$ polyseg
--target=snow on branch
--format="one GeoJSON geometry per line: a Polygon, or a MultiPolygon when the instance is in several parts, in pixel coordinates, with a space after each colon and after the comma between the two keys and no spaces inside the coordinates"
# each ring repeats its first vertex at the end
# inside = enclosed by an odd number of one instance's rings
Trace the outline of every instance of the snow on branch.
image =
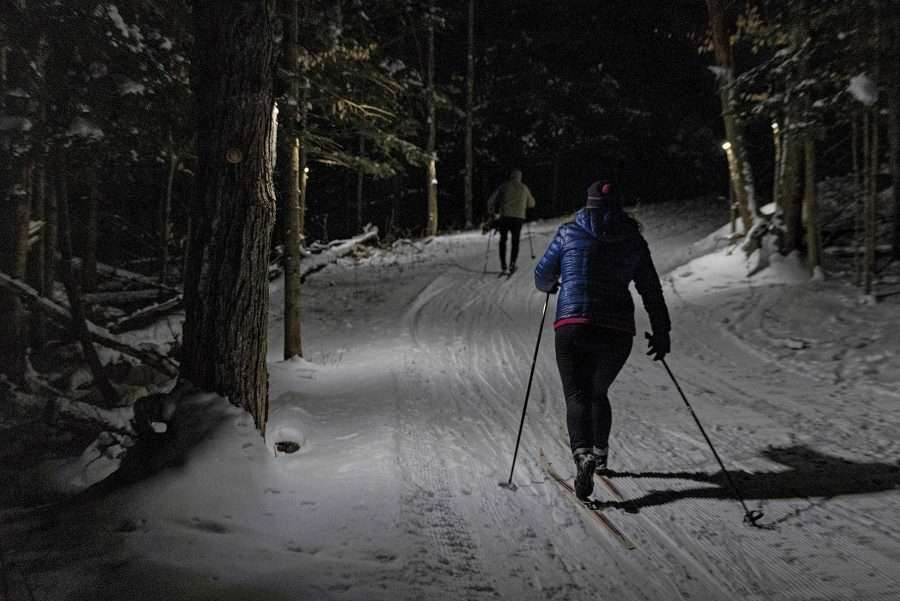
{"type": "MultiPolygon", "coordinates": [[[[139,360],[163,374],[170,377],[176,377],[178,373],[177,367],[172,360],[151,350],[138,349],[119,339],[106,330],[86,320],[86,326],[93,342],[122,353],[139,360]]],[[[68,327],[71,325],[72,318],[68,310],[49,299],[40,295],[35,289],[1,271],[0,272],[0,286],[25,298],[30,304],[68,327]]]]}

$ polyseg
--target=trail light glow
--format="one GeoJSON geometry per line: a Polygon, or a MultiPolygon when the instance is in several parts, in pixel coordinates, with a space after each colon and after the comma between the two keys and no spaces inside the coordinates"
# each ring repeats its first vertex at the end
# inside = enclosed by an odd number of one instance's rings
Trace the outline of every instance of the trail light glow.
{"type": "Polygon", "coordinates": [[[728,151],[730,150],[732,146],[730,142],[727,141],[722,144],[722,149],[726,151],[728,151]]]}
{"type": "Polygon", "coordinates": [[[779,125],[778,123],[773,121],[771,124],[771,128],[775,131],[777,132],[779,129],[779,125]]]}

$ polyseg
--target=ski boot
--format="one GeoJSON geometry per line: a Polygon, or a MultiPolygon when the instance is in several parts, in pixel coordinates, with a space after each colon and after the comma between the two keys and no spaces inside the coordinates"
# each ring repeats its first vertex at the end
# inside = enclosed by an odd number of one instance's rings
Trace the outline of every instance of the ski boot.
{"type": "Polygon", "coordinates": [[[582,500],[588,500],[593,490],[594,483],[593,478],[596,463],[596,459],[593,453],[587,449],[577,449],[573,456],[577,471],[574,483],[575,492],[577,497],[582,500]]]}
{"type": "Polygon", "coordinates": [[[606,475],[608,472],[608,448],[602,448],[594,446],[592,452],[595,458],[595,473],[598,475],[606,475]]]}

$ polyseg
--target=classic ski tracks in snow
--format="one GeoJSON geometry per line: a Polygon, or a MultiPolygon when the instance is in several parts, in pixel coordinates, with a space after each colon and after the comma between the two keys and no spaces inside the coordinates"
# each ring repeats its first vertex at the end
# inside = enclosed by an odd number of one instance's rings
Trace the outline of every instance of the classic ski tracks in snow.
{"type": "MultiPolygon", "coordinates": [[[[458,564],[470,597],[537,593],[543,598],[591,599],[610,591],[619,599],[889,599],[900,587],[890,568],[893,557],[882,552],[900,539],[900,532],[889,519],[862,519],[847,502],[766,501],[769,521],[777,522],[779,530],[758,531],[741,525],[741,509],[720,486],[702,477],[717,473],[712,458],[660,367],[643,358],[640,343],[611,394],[614,403],[613,468],[675,475],[615,480],[625,497],[639,502],[658,491],[668,491],[674,500],[640,507],[637,514],[609,508],[617,525],[641,547],[629,554],[595,534],[541,474],[536,448],[543,446],[557,462],[566,456],[564,410],[553,358],[552,330],[545,333],[515,478],[520,492],[499,494],[493,489],[508,469],[542,301],[532,287],[528,266],[508,280],[501,282],[473,271],[453,269],[437,274],[407,311],[406,320],[414,345],[404,379],[412,403],[428,406],[408,433],[416,460],[402,458],[413,480],[436,495],[416,497],[415,504],[433,530],[437,546],[448,529],[461,533],[465,554],[442,550],[438,555],[458,564]],[[882,542],[873,546],[835,531],[833,521],[841,519],[858,528],[868,526],[882,542]],[[848,567],[835,571],[830,567],[837,557],[848,567]],[[681,472],[698,474],[699,480],[676,477],[681,472]],[[802,517],[791,517],[799,504],[802,517]],[[505,555],[498,569],[497,552],[505,555]]],[[[674,364],[701,416],[730,468],[751,474],[779,468],[758,459],[762,444],[783,445],[795,439],[824,440],[853,448],[854,414],[837,399],[834,390],[817,382],[805,398],[783,394],[795,374],[776,372],[710,329],[704,310],[675,297],[670,297],[676,322],[674,364]],[[816,394],[828,395],[827,412],[816,394]]]]}

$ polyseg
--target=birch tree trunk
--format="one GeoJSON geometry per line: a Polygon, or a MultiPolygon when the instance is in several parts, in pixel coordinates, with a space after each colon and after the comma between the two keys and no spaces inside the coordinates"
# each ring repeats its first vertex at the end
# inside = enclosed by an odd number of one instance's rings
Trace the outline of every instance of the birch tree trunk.
{"type": "Polygon", "coordinates": [[[434,53],[434,6],[432,1],[427,4],[427,54],[426,77],[426,118],[428,130],[426,148],[426,153],[429,157],[425,175],[425,183],[427,194],[427,220],[425,236],[436,236],[438,229],[438,197],[436,167],[436,115],[434,81],[435,58],[434,53]]]}
{"type": "Polygon", "coordinates": [[[468,7],[468,25],[466,94],[465,141],[465,177],[464,181],[465,223],[466,228],[471,228],[473,224],[473,185],[474,163],[473,138],[474,116],[474,44],[475,0],[469,0],[468,7]]]}
{"type": "Polygon", "coordinates": [[[290,91],[291,97],[286,108],[287,135],[290,145],[290,164],[286,213],[284,221],[285,233],[284,338],[284,358],[288,359],[297,356],[302,357],[301,318],[301,274],[300,269],[301,223],[301,148],[297,130],[298,104],[300,102],[298,61],[299,29],[299,0],[290,0],[291,10],[287,39],[287,67],[291,76],[290,91]]]}
{"type": "Polygon", "coordinates": [[[727,26],[725,8],[722,0],[707,0],[707,4],[714,48],[714,52],[719,70],[719,81],[720,99],[727,140],[726,149],[730,174],[745,230],[749,231],[757,211],[752,170],[748,160],[741,125],[737,117],[733,91],[734,73],[731,44],[727,26]]]}
{"type": "Polygon", "coordinates": [[[258,430],[264,434],[268,415],[268,376],[266,367],[268,294],[268,254],[275,209],[273,174],[276,135],[273,92],[276,12],[275,0],[239,0],[223,3],[212,0],[193,0],[193,12],[195,40],[191,79],[196,104],[198,165],[196,191],[191,208],[191,237],[185,285],[184,349],[181,374],[198,387],[220,393],[252,414],[258,430]]]}

